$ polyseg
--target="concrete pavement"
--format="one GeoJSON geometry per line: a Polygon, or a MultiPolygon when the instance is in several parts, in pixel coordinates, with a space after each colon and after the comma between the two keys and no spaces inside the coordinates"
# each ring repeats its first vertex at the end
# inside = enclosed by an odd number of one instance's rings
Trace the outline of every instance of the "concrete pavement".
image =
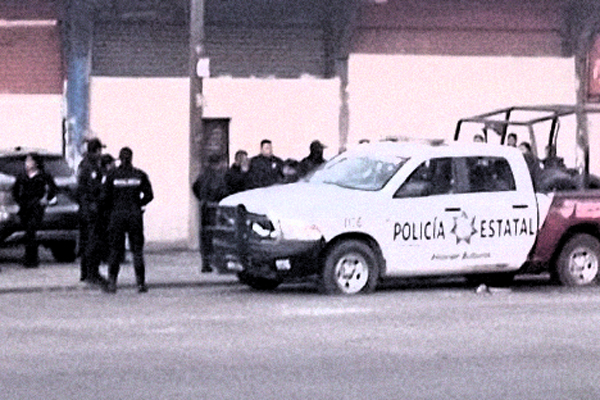
{"type": "MultiPolygon", "coordinates": [[[[38,268],[28,269],[21,266],[20,261],[22,254],[22,248],[0,249],[0,293],[52,291],[87,290],[96,290],[98,289],[80,281],[79,260],[72,263],[57,263],[53,261],[51,255],[45,249],[40,249],[40,264],[38,268]]],[[[238,278],[234,275],[222,275],[215,273],[200,273],[201,259],[199,251],[175,250],[163,250],[145,253],[146,269],[146,279],[149,289],[164,287],[188,287],[209,285],[236,284],[238,278]]],[[[118,283],[118,289],[135,288],[135,276],[132,263],[129,261],[121,266],[118,283]]],[[[106,277],[106,265],[101,265],[101,273],[106,277]]],[[[127,254],[127,259],[131,261],[131,254],[127,254]]]]}

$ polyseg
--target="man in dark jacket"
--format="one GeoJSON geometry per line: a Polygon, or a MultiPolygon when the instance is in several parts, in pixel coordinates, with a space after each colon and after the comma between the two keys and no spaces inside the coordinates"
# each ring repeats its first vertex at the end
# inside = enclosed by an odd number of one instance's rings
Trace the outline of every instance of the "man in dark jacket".
{"type": "Polygon", "coordinates": [[[246,190],[248,187],[248,178],[249,164],[248,153],[244,150],[238,150],[235,154],[234,162],[225,174],[225,182],[228,194],[232,194],[246,190]]]}
{"type": "Polygon", "coordinates": [[[212,268],[210,265],[210,255],[212,252],[212,240],[213,236],[211,231],[204,227],[211,224],[213,213],[207,205],[209,203],[216,203],[229,194],[225,182],[225,172],[221,165],[221,158],[217,155],[211,155],[208,160],[208,164],[205,168],[204,172],[199,175],[193,184],[192,189],[194,194],[200,203],[200,250],[202,258],[202,272],[212,272],[212,268]]]}
{"type": "Polygon", "coordinates": [[[105,284],[106,280],[99,274],[99,268],[101,257],[101,239],[104,235],[101,224],[100,199],[102,188],[102,179],[103,175],[100,162],[103,145],[99,139],[93,138],[87,142],[87,151],[78,167],[77,174],[77,198],[79,205],[79,225],[80,233],[79,244],[81,261],[80,262],[80,280],[95,284],[105,284]]]}
{"type": "Polygon", "coordinates": [[[249,181],[251,188],[266,187],[283,181],[283,161],[279,158],[273,155],[272,142],[267,139],[261,140],[260,154],[252,158],[250,162],[249,175],[249,181]]]}
{"type": "Polygon", "coordinates": [[[126,233],[129,239],[138,288],[138,292],[143,293],[147,291],[145,280],[145,267],[143,251],[144,242],[143,223],[143,216],[144,208],[154,197],[150,181],[146,173],[132,166],[133,153],[129,147],[123,147],[119,152],[120,165],[108,173],[103,192],[103,201],[110,212],[108,231],[110,246],[108,291],[112,293],[116,292],[116,284],[121,262],[124,241],[126,233]]]}
{"type": "Polygon", "coordinates": [[[12,189],[12,195],[14,199],[19,206],[18,216],[25,231],[25,255],[23,263],[25,267],[30,268],[39,266],[38,243],[36,239],[36,233],[43,219],[46,204],[51,204],[56,201],[57,188],[53,179],[50,175],[45,172],[43,163],[40,157],[35,153],[30,153],[26,156],[24,171],[17,175],[16,181],[12,189]]]}
{"type": "Polygon", "coordinates": [[[304,177],[324,163],[326,161],[323,156],[323,150],[327,147],[317,140],[314,140],[310,145],[310,151],[309,155],[300,161],[299,170],[299,176],[304,177]]]}

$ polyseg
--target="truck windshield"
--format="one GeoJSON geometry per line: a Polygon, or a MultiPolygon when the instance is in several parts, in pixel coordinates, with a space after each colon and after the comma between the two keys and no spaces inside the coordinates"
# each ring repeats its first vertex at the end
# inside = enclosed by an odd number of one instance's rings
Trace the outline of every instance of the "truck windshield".
{"type": "Polygon", "coordinates": [[[385,157],[372,155],[348,156],[343,154],[328,162],[323,168],[318,170],[309,178],[309,182],[331,184],[346,188],[369,191],[377,191],[384,187],[389,180],[408,159],[400,157],[392,156],[385,157]]]}

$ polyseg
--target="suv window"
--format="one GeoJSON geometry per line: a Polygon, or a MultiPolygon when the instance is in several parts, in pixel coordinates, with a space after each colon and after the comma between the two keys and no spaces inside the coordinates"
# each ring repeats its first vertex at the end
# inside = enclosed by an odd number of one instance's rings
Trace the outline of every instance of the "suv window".
{"type": "MultiPolygon", "coordinates": [[[[73,171],[68,164],[65,159],[57,155],[42,155],[41,157],[44,163],[45,169],[48,173],[54,177],[68,177],[73,175],[73,171]]],[[[22,171],[24,168],[25,155],[16,155],[12,156],[0,156],[0,172],[8,175],[15,176],[22,171]]]]}

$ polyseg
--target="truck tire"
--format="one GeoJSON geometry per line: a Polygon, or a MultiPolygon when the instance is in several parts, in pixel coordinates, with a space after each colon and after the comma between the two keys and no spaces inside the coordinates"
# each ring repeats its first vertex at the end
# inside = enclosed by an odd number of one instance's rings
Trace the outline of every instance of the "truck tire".
{"type": "Polygon", "coordinates": [[[275,289],[281,284],[280,280],[261,277],[257,277],[242,271],[237,274],[239,281],[244,284],[247,285],[256,290],[263,291],[270,291],[275,289]]]}
{"type": "Polygon", "coordinates": [[[326,257],[324,266],[321,277],[320,288],[323,293],[328,294],[338,294],[351,295],[359,293],[369,293],[375,290],[378,281],[379,269],[377,258],[372,248],[363,241],[355,240],[346,240],[337,244],[331,248],[326,257]]]}
{"type": "Polygon", "coordinates": [[[600,242],[594,237],[588,234],[577,234],[567,241],[561,251],[556,263],[556,275],[560,283],[566,286],[584,286],[594,284],[598,282],[598,275],[600,260],[600,242]]]}
{"type": "Polygon", "coordinates": [[[77,242],[73,240],[66,240],[62,241],[58,241],[47,244],[56,262],[74,262],[77,256],[76,251],[77,242]]]}

